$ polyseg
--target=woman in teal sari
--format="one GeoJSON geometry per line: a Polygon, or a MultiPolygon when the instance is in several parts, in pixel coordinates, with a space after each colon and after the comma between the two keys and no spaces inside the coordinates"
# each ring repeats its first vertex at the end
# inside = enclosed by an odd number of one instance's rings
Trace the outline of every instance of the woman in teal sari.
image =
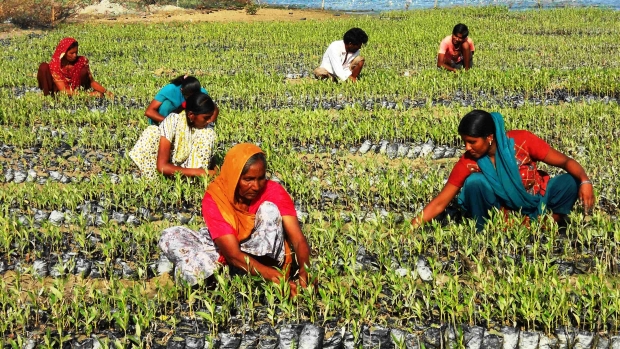
{"type": "Polygon", "coordinates": [[[458,202],[476,221],[477,230],[482,230],[492,208],[519,211],[531,219],[535,219],[547,210],[552,212],[554,220],[559,221],[570,212],[575,202],[580,199],[586,210],[591,208],[594,202],[593,186],[582,166],[577,162],[549,146],[546,142],[528,131],[514,130],[506,132],[502,115],[481,110],[474,110],[464,116],[459,125],[458,130],[466,148],[466,152],[455,165],[442,191],[425,207],[420,215],[411,222],[415,226],[430,221],[445,209],[451,200],[458,195],[458,202]],[[536,161],[564,169],[567,173],[551,177],[545,172],[537,169],[536,161]]]}

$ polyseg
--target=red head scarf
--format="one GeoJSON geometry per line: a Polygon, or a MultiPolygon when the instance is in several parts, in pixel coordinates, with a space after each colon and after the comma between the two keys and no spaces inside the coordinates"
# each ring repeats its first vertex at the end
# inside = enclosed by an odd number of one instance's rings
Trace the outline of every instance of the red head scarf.
{"type": "Polygon", "coordinates": [[[72,44],[77,42],[75,39],[68,37],[61,40],[57,46],[49,64],[50,70],[54,79],[58,81],[62,81],[73,90],[80,86],[80,73],[82,68],[88,64],[88,59],[83,56],[78,56],[72,68],[68,70],[61,67],[61,60],[64,56],[72,44]]]}

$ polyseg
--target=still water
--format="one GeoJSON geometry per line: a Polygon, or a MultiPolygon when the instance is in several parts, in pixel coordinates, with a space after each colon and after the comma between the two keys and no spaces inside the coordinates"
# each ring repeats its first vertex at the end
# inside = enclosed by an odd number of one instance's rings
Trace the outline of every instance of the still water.
{"type": "Polygon", "coordinates": [[[589,6],[605,7],[620,10],[620,0],[260,0],[260,3],[264,3],[276,5],[287,5],[304,8],[321,8],[345,11],[371,11],[376,12],[380,11],[431,8],[437,3],[438,7],[460,6],[501,5],[507,6],[513,9],[522,9],[533,8],[541,6],[546,7],[589,6]]]}

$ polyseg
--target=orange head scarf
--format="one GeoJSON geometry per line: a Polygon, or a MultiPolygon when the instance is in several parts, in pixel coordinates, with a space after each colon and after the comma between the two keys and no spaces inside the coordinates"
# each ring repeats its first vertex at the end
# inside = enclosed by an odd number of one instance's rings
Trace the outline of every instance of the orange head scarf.
{"type": "Polygon", "coordinates": [[[220,173],[216,179],[208,186],[207,191],[215,202],[225,221],[229,223],[238,234],[237,237],[240,242],[247,239],[253,231],[255,222],[255,215],[241,208],[241,206],[235,202],[235,194],[242,170],[249,158],[258,153],[264,153],[259,147],[250,143],[242,143],[231,148],[226,155],[220,173]]]}

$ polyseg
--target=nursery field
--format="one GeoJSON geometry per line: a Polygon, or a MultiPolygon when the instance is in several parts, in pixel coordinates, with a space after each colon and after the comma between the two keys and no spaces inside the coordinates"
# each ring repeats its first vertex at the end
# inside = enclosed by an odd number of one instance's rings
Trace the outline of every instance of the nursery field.
{"type": "Polygon", "coordinates": [[[101,347],[188,348],[317,348],[620,349],[620,141],[620,10],[568,9],[513,11],[498,6],[414,11],[319,21],[236,23],[71,24],[49,32],[0,40],[0,327],[0,346],[14,348],[97,348],[101,347]],[[193,288],[176,281],[169,262],[160,257],[157,241],[163,228],[183,224],[197,229],[204,224],[199,206],[210,178],[144,180],[126,155],[148,124],[142,113],[157,91],[172,78],[187,73],[197,76],[219,105],[217,165],[230,147],[239,142],[256,142],[267,152],[269,177],[282,183],[294,199],[303,230],[312,249],[310,274],[318,283],[291,300],[288,287],[234,274],[224,267],[205,285],[193,288]],[[528,129],[584,165],[593,182],[598,203],[588,216],[577,206],[564,230],[550,223],[521,227],[519,216],[492,220],[481,233],[453,202],[439,219],[421,229],[413,229],[409,220],[441,189],[464,147],[456,131],[460,118],[474,107],[503,113],[507,129],[528,129]],[[38,64],[49,59],[58,41],[65,36],[76,37],[97,81],[114,93],[115,99],[44,98],[35,83],[38,64]],[[361,50],[367,61],[358,84],[320,82],[309,77],[328,44],[356,25],[369,34],[369,44],[361,50]],[[457,22],[467,23],[476,47],[474,70],[455,74],[435,69],[436,47],[457,22]]]}

